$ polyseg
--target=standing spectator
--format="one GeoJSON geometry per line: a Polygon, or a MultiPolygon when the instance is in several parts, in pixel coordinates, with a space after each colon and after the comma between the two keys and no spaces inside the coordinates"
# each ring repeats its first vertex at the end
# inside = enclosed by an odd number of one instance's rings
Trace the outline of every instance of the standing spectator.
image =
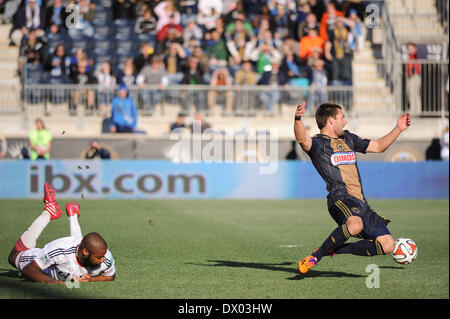
{"type": "Polygon", "coordinates": [[[231,89],[232,84],[232,80],[231,76],[226,68],[216,69],[212,74],[210,84],[211,88],[208,92],[208,109],[212,112],[218,98],[222,104],[224,101],[224,110],[223,115],[231,115],[233,108],[233,92],[231,89]],[[215,87],[230,88],[225,90],[214,90],[215,87]]]}
{"type": "Polygon", "coordinates": [[[95,158],[104,159],[108,159],[112,158],[110,153],[106,148],[101,145],[97,139],[95,139],[91,141],[89,146],[85,154],[85,159],[97,159],[95,158]]]}
{"type": "Polygon", "coordinates": [[[240,65],[243,59],[247,59],[246,52],[248,55],[248,47],[251,46],[251,41],[253,36],[251,31],[244,28],[244,22],[239,19],[235,19],[235,25],[234,29],[228,32],[226,31],[225,35],[226,41],[226,45],[233,59],[233,65],[240,65]]]}
{"type": "Polygon", "coordinates": [[[11,33],[11,39],[13,44],[19,47],[21,43],[24,36],[28,36],[31,30],[36,30],[38,37],[45,35],[45,9],[41,5],[41,0],[27,0],[24,6],[20,6],[17,13],[15,24],[11,33]]]}
{"type": "MultiPolygon", "coordinates": [[[[245,87],[251,85],[256,85],[260,76],[252,70],[252,64],[250,60],[244,60],[242,63],[242,68],[236,71],[234,77],[234,81],[237,85],[245,87]]],[[[240,112],[244,111],[243,107],[248,110],[254,110],[255,92],[246,88],[243,91],[242,87],[237,88],[236,107],[236,111],[240,112]]]]}
{"type": "Polygon", "coordinates": [[[144,106],[146,110],[145,115],[152,115],[156,104],[162,101],[162,90],[167,84],[166,72],[162,61],[162,57],[155,55],[152,58],[151,65],[148,65],[143,68],[139,74],[136,81],[139,86],[141,90],[141,96],[144,106]],[[153,86],[157,86],[157,88],[147,88],[147,86],[153,86]]]}
{"type": "Polygon", "coordinates": [[[131,86],[135,84],[136,84],[136,74],[134,66],[133,59],[129,58],[129,59],[125,60],[124,66],[122,70],[119,73],[117,81],[119,85],[124,85],[127,87],[131,86]]]}
{"type": "Polygon", "coordinates": [[[314,61],[313,68],[311,74],[310,86],[311,92],[310,90],[310,95],[307,102],[306,109],[307,111],[312,110],[312,106],[317,106],[328,101],[328,95],[327,90],[328,80],[327,73],[325,69],[325,61],[318,59],[314,61]]]}
{"type": "Polygon", "coordinates": [[[71,59],[66,53],[65,47],[62,43],[56,46],[54,53],[47,59],[46,67],[50,72],[50,84],[63,84],[68,82],[68,77],[70,74],[70,65],[71,59]]]}
{"type": "MultiPolygon", "coordinates": [[[[193,56],[188,58],[187,65],[183,78],[180,84],[187,85],[202,85],[206,84],[204,81],[203,74],[199,67],[199,59],[193,56]]],[[[194,90],[190,89],[182,93],[182,105],[184,113],[189,114],[189,109],[190,103],[193,103],[196,107],[197,112],[201,110],[202,112],[205,108],[206,100],[206,91],[202,90],[194,90]]]]}
{"type": "Polygon", "coordinates": [[[106,61],[102,63],[101,68],[95,75],[98,84],[97,99],[100,109],[100,113],[103,117],[107,117],[107,109],[111,102],[114,95],[114,91],[116,84],[116,78],[112,73],[110,63],[106,61]]]}
{"type": "Polygon", "coordinates": [[[263,42],[256,48],[250,53],[250,59],[256,62],[256,70],[258,74],[262,74],[267,71],[270,71],[272,61],[280,61],[282,57],[281,53],[269,43],[263,42]]]}
{"type": "Polygon", "coordinates": [[[76,69],[72,70],[71,75],[72,81],[74,84],[78,84],[78,89],[73,91],[73,99],[69,105],[69,110],[71,115],[75,115],[75,112],[77,108],[80,98],[85,98],[87,102],[86,115],[92,115],[94,110],[94,106],[95,98],[94,90],[90,89],[82,88],[86,85],[93,84],[96,82],[94,77],[88,68],[88,61],[85,59],[81,59],[83,60],[78,61],[76,69]]]}
{"type": "Polygon", "coordinates": [[[51,145],[52,138],[52,134],[46,129],[43,121],[39,117],[35,121],[36,128],[31,131],[29,135],[29,143],[31,150],[31,160],[42,159],[50,159],[50,152],[52,144],[51,145]]]}
{"type": "Polygon", "coordinates": [[[145,43],[141,45],[141,47],[139,55],[135,57],[134,62],[134,67],[136,72],[139,73],[144,66],[150,63],[151,59],[151,56],[154,52],[153,46],[152,48],[150,44],[146,43],[145,43]]]}
{"type": "Polygon", "coordinates": [[[169,15],[169,19],[168,23],[161,28],[157,33],[156,37],[158,42],[160,42],[164,40],[168,37],[168,33],[171,31],[175,31],[175,37],[180,39],[183,35],[183,28],[176,19],[174,14],[169,15]]]}
{"type": "Polygon", "coordinates": [[[110,129],[112,133],[126,133],[135,132],[137,123],[137,115],[138,117],[136,106],[134,100],[128,96],[128,90],[126,86],[120,85],[118,92],[118,96],[115,97],[112,102],[112,108],[110,125],[110,129]]]}
{"type": "Polygon", "coordinates": [[[280,1],[274,0],[269,2],[269,9],[271,9],[271,13],[274,17],[276,28],[274,34],[274,39],[280,39],[281,41],[287,37],[295,37],[295,22],[297,18],[297,13],[296,4],[294,0],[290,0],[280,1]],[[276,3],[272,10],[271,8],[271,4],[276,3]]]}
{"type": "Polygon", "coordinates": [[[212,8],[208,8],[205,12],[204,10],[200,10],[199,14],[197,16],[197,24],[205,31],[209,31],[215,28],[216,22],[216,20],[222,15],[217,10],[215,7],[210,7],[212,8]]]}
{"type": "Polygon", "coordinates": [[[274,107],[279,103],[281,97],[281,93],[277,87],[287,85],[288,81],[286,74],[280,70],[280,66],[279,62],[274,62],[271,66],[271,70],[266,70],[262,75],[257,84],[271,86],[271,88],[263,91],[259,91],[259,99],[264,105],[268,114],[273,116],[275,113],[274,107]]]}
{"type": "Polygon", "coordinates": [[[183,46],[186,48],[190,40],[194,39],[198,41],[199,42],[202,40],[203,36],[203,32],[201,28],[196,24],[195,19],[189,19],[185,27],[182,31],[183,41],[183,46]]]}
{"type": "Polygon", "coordinates": [[[333,85],[340,85],[342,84],[347,85],[351,84],[352,74],[352,68],[351,64],[352,56],[350,49],[348,39],[349,41],[348,31],[344,24],[343,20],[341,18],[337,18],[336,24],[333,32],[332,49],[332,54],[333,58],[332,63],[332,71],[333,85]]]}
{"type": "Polygon", "coordinates": [[[5,136],[0,132],[0,159],[5,157],[7,152],[7,141],[5,136]]]}
{"type": "Polygon", "coordinates": [[[412,115],[420,115],[422,110],[421,95],[421,63],[414,63],[414,60],[418,59],[416,44],[412,43],[407,43],[408,55],[408,62],[406,65],[406,83],[407,97],[409,104],[409,110],[412,115]]]}
{"type": "Polygon", "coordinates": [[[364,41],[363,32],[363,26],[361,22],[358,17],[356,9],[349,9],[349,19],[344,20],[350,29],[349,36],[349,46],[352,52],[357,54],[363,50],[364,41]]]}
{"type": "Polygon", "coordinates": [[[225,42],[221,37],[221,35],[217,29],[214,29],[211,33],[211,39],[206,42],[205,47],[205,53],[209,60],[210,67],[213,71],[218,68],[226,67],[227,65],[228,53],[225,42]]]}
{"type": "Polygon", "coordinates": [[[297,32],[298,39],[301,40],[304,36],[308,34],[307,30],[310,29],[315,28],[313,29],[318,29],[319,25],[318,27],[317,19],[314,13],[311,12],[306,15],[306,19],[298,25],[297,32]]]}
{"type": "Polygon", "coordinates": [[[320,35],[325,43],[328,40],[332,41],[334,36],[334,30],[336,26],[337,18],[340,17],[344,17],[343,13],[337,10],[335,5],[333,2],[329,2],[326,8],[326,12],[322,15],[320,22],[320,35]]]}
{"type": "Polygon", "coordinates": [[[140,40],[150,43],[154,46],[156,42],[156,27],[157,21],[156,17],[154,17],[151,8],[146,8],[143,15],[138,17],[136,21],[134,30],[140,40]]]}
{"type": "Polygon", "coordinates": [[[6,0],[6,4],[3,0],[4,6],[4,12],[1,18],[0,19],[0,23],[4,24],[8,24],[12,22],[13,22],[13,18],[17,11],[22,1],[20,0],[6,0]]]}
{"type": "Polygon", "coordinates": [[[24,37],[23,41],[20,47],[19,53],[18,66],[18,71],[20,75],[23,68],[24,63],[37,64],[41,63],[43,58],[42,54],[44,46],[44,42],[41,37],[38,36],[38,30],[30,30],[27,37],[24,37]]]}
{"type": "Polygon", "coordinates": [[[303,30],[307,30],[307,35],[303,37],[300,41],[299,46],[300,46],[299,51],[300,57],[305,60],[307,60],[315,55],[313,54],[316,53],[320,56],[323,54],[324,48],[324,42],[323,38],[318,35],[318,28],[306,28],[303,30]]]}
{"type": "Polygon", "coordinates": [[[53,4],[46,9],[46,28],[52,33],[56,33],[67,29],[66,25],[66,21],[68,14],[62,0],[53,0],[53,4]]]}
{"type": "Polygon", "coordinates": [[[184,61],[186,57],[186,53],[182,47],[179,43],[171,43],[168,54],[164,58],[164,63],[166,68],[168,81],[169,81],[169,85],[172,84],[179,84],[183,77],[183,69],[182,69],[184,61]]]}
{"type": "Polygon", "coordinates": [[[186,26],[189,20],[194,19],[194,21],[197,16],[199,11],[198,10],[198,0],[183,0],[179,1],[179,9],[181,17],[181,25],[186,26]]]}
{"type": "Polygon", "coordinates": [[[165,25],[169,23],[170,16],[173,15],[175,20],[176,25],[181,23],[181,16],[179,12],[177,11],[175,6],[172,0],[166,0],[160,2],[154,7],[154,11],[158,18],[156,30],[157,32],[162,29],[165,25]]]}
{"type": "Polygon", "coordinates": [[[94,29],[92,25],[95,13],[95,7],[89,4],[88,0],[78,0],[77,9],[79,13],[77,17],[75,26],[69,29],[68,33],[70,37],[75,38],[83,35],[90,38],[94,35],[94,29]]]}
{"type": "Polygon", "coordinates": [[[132,21],[136,20],[136,0],[114,0],[113,3],[112,9],[113,15],[113,20],[123,19],[132,21]]]}
{"type": "Polygon", "coordinates": [[[449,127],[447,126],[444,131],[444,132],[442,136],[441,149],[440,156],[441,154],[441,159],[448,162],[449,160],[449,127]]]}

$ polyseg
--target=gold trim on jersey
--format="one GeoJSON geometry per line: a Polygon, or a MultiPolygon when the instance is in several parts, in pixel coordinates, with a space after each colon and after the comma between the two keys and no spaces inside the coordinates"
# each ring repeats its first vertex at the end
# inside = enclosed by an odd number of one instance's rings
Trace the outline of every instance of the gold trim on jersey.
{"type": "Polygon", "coordinates": [[[349,208],[340,200],[339,200],[335,202],[335,205],[343,212],[347,219],[351,217],[352,215],[352,214],[349,208]]]}
{"type": "MultiPolygon", "coordinates": [[[[357,163],[353,164],[339,165],[338,168],[341,174],[342,180],[346,186],[349,195],[353,196],[365,202],[364,197],[362,193],[362,187],[359,180],[359,176],[356,164],[357,163]]],[[[334,139],[330,139],[330,146],[334,153],[347,152],[354,152],[345,142],[344,138],[338,138],[334,139]]]]}

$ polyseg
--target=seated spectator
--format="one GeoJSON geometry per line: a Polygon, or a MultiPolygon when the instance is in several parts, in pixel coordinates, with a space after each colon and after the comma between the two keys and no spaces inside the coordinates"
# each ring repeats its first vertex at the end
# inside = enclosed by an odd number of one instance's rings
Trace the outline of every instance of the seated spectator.
{"type": "Polygon", "coordinates": [[[133,21],[136,20],[136,1],[134,0],[113,0],[112,10],[113,16],[113,20],[123,19],[125,20],[129,20],[133,21]]]}
{"type": "MultiPolygon", "coordinates": [[[[241,86],[256,85],[258,81],[259,77],[258,73],[254,72],[252,68],[252,64],[250,60],[244,60],[242,63],[242,68],[236,71],[234,77],[234,83],[241,86]]],[[[245,110],[254,110],[255,91],[245,89],[245,90],[238,88],[237,92],[236,103],[236,112],[240,113],[245,110]]]]}
{"type": "Polygon", "coordinates": [[[112,158],[110,153],[106,148],[101,145],[97,139],[95,139],[91,141],[89,146],[85,154],[85,159],[108,159],[112,158]]]}
{"type": "Polygon", "coordinates": [[[271,61],[280,61],[282,56],[280,52],[269,43],[263,42],[256,48],[250,53],[250,59],[256,63],[256,70],[258,74],[262,74],[267,71],[271,71],[271,61]]]}
{"type": "Polygon", "coordinates": [[[125,62],[122,70],[119,71],[119,73],[117,81],[119,85],[124,85],[127,87],[131,86],[135,84],[136,84],[136,80],[137,76],[135,70],[133,59],[129,58],[125,62]]]}
{"type": "Polygon", "coordinates": [[[349,42],[348,29],[346,28],[342,19],[338,18],[333,33],[333,40],[331,41],[332,47],[331,51],[332,55],[332,85],[340,85],[342,84],[347,85],[351,84],[352,74],[352,53],[349,46],[349,42]]]}
{"type": "MultiPolygon", "coordinates": [[[[308,2],[305,1],[301,3],[298,3],[297,10],[297,18],[295,22],[295,24],[297,27],[297,32],[298,30],[299,25],[306,21],[307,17],[308,14],[312,13],[311,8],[308,2]]],[[[301,37],[297,38],[300,39],[301,37]]]]}
{"type": "Polygon", "coordinates": [[[54,53],[47,59],[46,64],[47,69],[50,73],[50,84],[63,84],[68,82],[68,77],[70,74],[70,65],[71,59],[66,53],[65,47],[63,44],[59,44],[55,49],[54,53]]]}
{"type": "Polygon", "coordinates": [[[42,159],[50,159],[50,152],[52,144],[52,134],[46,128],[42,119],[37,118],[35,121],[36,128],[31,131],[29,135],[29,143],[31,151],[31,157],[30,155],[31,160],[42,159]]]}
{"type": "Polygon", "coordinates": [[[110,129],[112,133],[128,133],[136,131],[137,119],[138,114],[136,106],[134,100],[128,96],[128,91],[127,86],[121,85],[118,91],[118,95],[113,99],[111,107],[111,114],[110,129]]]}
{"type": "Polygon", "coordinates": [[[60,30],[67,30],[66,24],[66,20],[68,16],[68,12],[66,12],[66,8],[63,4],[63,0],[53,0],[53,4],[46,9],[46,28],[52,33],[57,33],[62,31],[60,30]]]}
{"type": "Polygon", "coordinates": [[[139,16],[136,21],[134,29],[135,33],[137,34],[139,39],[144,40],[148,43],[151,43],[154,47],[156,40],[156,27],[157,21],[156,17],[154,17],[151,9],[147,8],[142,16],[139,16]]]}
{"type": "Polygon", "coordinates": [[[169,133],[173,133],[182,132],[185,128],[186,130],[187,126],[185,122],[185,114],[183,113],[178,113],[177,118],[177,119],[175,122],[171,123],[169,130],[169,133]]]}
{"type": "Polygon", "coordinates": [[[259,91],[258,95],[260,100],[264,105],[268,114],[270,115],[274,115],[275,111],[274,109],[276,104],[278,104],[281,98],[281,93],[278,89],[277,90],[278,86],[283,86],[288,83],[288,79],[285,73],[280,70],[280,66],[279,62],[275,62],[271,64],[271,70],[266,70],[262,75],[257,84],[271,86],[270,90],[259,91]]]}
{"type": "Polygon", "coordinates": [[[144,115],[152,115],[156,104],[161,102],[163,94],[162,90],[167,84],[166,72],[163,64],[162,57],[155,55],[152,58],[151,64],[144,67],[139,74],[136,81],[139,86],[141,90],[141,96],[144,106],[145,110],[144,115]],[[145,86],[157,86],[157,88],[148,88],[145,86]]]}
{"type": "Polygon", "coordinates": [[[18,47],[21,45],[23,36],[28,36],[31,30],[36,30],[38,37],[44,36],[45,32],[45,8],[42,7],[42,0],[29,0],[22,6],[20,6],[16,14],[15,23],[10,37],[13,44],[18,47]]]}
{"type": "Polygon", "coordinates": [[[92,115],[94,110],[95,97],[94,90],[90,89],[83,89],[84,85],[95,84],[95,79],[91,72],[88,68],[88,61],[85,59],[83,59],[78,61],[76,69],[71,70],[70,76],[74,84],[78,84],[79,89],[77,89],[72,92],[73,98],[69,106],[69,111],[71,115],[75,115],[78,105],[80,98],[84,98],[87,102],[86,112],[85,115],[92,115]]]}
{"type": "Polygon", "coordinates": [[[327,91],[328,79],[327,73],[325,69],[325,61],[318,59],[314,61],[313,69],[311,73],[310,86],[311,91],[306,105],[306,111],[313,111],[313,107],[316,107],[325,102],[328,101],[328,95],[327,91]]]}
{"type": "MultiPolygon", "coordinates": [[[[202,85],[206,84],[204,81],[203,74],[199,67],[199,62],[198,58],[193,56],[188,57],[187,66],[180,84],[185,85],[202,85]]],[[[205,110],[206,98],[206,90],[194,90],[190,89],[186,91],[183,91],[181,95],[182,99],[182,106],[184,114],[189,114],[189,107],[192,102],[196,107],[197,112],[205,110]]]]}
{"type": "Polygon", "coordinates": [[[194,115],[194,119],[190,126],[189,127],[190,129],[192,134],[199,134],[203,133],[207,130],[211,128],[211,125],[205,121],[201,112],[196,112],[194,115]]]}
{"type": "Polygon", "coordinates": [[[100,109],[100,113],[103,117],[107,117],[107,113],[108,107],[113,99],[116,82],[116,77],[112,74],[111,67],[109,62],[103,62],[99,71],[94,74],[97,80],[98,85],[97,96],[97,101],[99,105],[100,109]]]}
{"type": "Polygon", "coordinates": [[[269,9],[271,8],[270,5],[275,2],[277,3],[273,10],[271,10],[271,14],[273,15],[276,27],[273,35],[275,39],[280,39],[281,41],[287,37],[295,37],[295,22],[297,18],[297,13],[296,4],[294,0],[285,0],[284,3],[279,1],[269,1],[269,9]]]}
{"type": "Polygon", "coordinates": [[[23,38],[23,41],[20,47],[18,65],[18,70],[19,74],[21,74],[23,67],[25,63],[36,64],[41,63],[43,58],[42,54],[44,46],[44,42],[42,38],[38,36],[39,32],[38,30],[30,30],[27,36],[23,38]]]}
{"type": "Polygon", "coordinates": [[[324,42],[323,38],[319,36],[317,28],[307,28],[307,35],[303,37],[300,41],[299,46],[299,54],[302,59],[307,60],[315,54],[313,53],[318,53],[320,56],[323,55],[324,47],[324,42]]]}
{"type": "Polygon", "coordinates": [[[150,44],[146,43],[145,43],[141,45],[141,47],[140,52],[138,56],[136,56],[133,62],[134,62],[134,67],[136,72],[139,73],[144,66],[148,64],[150,64],[151,59],[151,55],[155,52],[153,48],[150,44]]]}
{"type": "Polygon", "coordinates": [[[196,57],[199,63],[198,67],[201,74],[202,73],[204,77],[204,82],[205,82],[209,83],[210,79],[210,73],[209,60],[205,53],[200,45],[196,45],[198,46],[195,46],[191,56],[196,57]]]}
{"type": "Polygon", "coordinates": [[[165,25],[169,23],[170,16],[173,15],[175,20],[176,25],[181,23],[181,16],[179,12],[177,10],[173,1],[171,0],[160,1],[154,8],[154,12],[158,18],[156,29],[158,33],[165,25]]]}
{"type": "Polygon", "coordinates": [[[233,110],[233,102],[234,94],[231,88],[232,84],[232,80],[231,76],[226,68],[221,68],[215,70],[212,74],[210,82],[211,89],[208,92],[208,110],[212,112],[217,102],[224,105],[223,115],[231,115],[233,110]],[[229,90],[214,90],[215,87],[225,88],[229,88],[229,90]]]}
{"type": "Polygon", "coordinates": [[[252,32],[249,30],[244,28],[244,24],[242,20],[238,19],[234,21],[234,29],[225,32],[226,44],[232,58],[232,65],[240,65],[243,59],[248,59],[249,47],[251,48],[251,41],[253,37],[252,32]]]}
{"type": "Polygon", "coordinates": [[[94,34],[94,29],[92,25],[93,19],[94,19],[95,11],[94,7],[89,4],[88,0],[78,0],[77,9],[79,13],[77,17],[75,27],[69,28],[68,33],[70,37],[75,38],[81,35],[88,37],[92,37],[94,34]]]}
{"type": "Polygon", "coordinates": [[[321,16],[320,25],[320,36],[323,40],[324,43],[329,40],[332,41],[333,39],[334,34],[333,34],[335,26],[337,21],[337,17],[344,17],[343,13],[337,10],[336,11],[336,6],[333,2],[329,2],[326,7],[326,12],[321,16]]]}
{"type": "Polygon", "coordinates": [[[167,55],[169,51],[172,44],[172,43],[176,43],[182,45],[183,41],[182,34],[178,31],[180,30],[173,29],[169,29],[167,33],[167,37],[163,40],[159,42],[157,42],[156,53],[160,55],[167,55]]]}

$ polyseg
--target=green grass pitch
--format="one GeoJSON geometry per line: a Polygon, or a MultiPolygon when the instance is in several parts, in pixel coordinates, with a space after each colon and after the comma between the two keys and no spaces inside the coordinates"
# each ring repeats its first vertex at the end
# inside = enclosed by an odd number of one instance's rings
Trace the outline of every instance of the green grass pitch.
{"type": "MultiPolygon", "coordinates": [[[[343,298],[449,298],[449,200],[368,200],[373,209],[392,220],[389,227],[395,238],[404,236],[412,238],[418,244],[418,258],[413,264],[404,266],[394,262],[390,256],[361,257],[349,255],[326,257],[306,275],[300,275],[297,270],[297,261],[318,246],[336,226],[328,213],[325,200],[87,200],[81,200],[81,214],[80,223],[83,233],[96,231],[104,236],[115,259],[117,272],[116,280],[109,283],[81,283],[79,289],[31,283],[19,277],[18,273],[7,263],[7,257],[15,242],[42,210],[42,202],[38,200],[0,200],[0,298],[149,298],[153,299],[192,298],[262,298],[266,299],[343,298]],[[366,268],[370,263],[379,266],[380,288],[366,288],[366,268]]],[[[64,217],[52,221],[38,240],[38,248],[57,238],[69,235],[68,219],[64,217]]],[[[66,201],[58,200],[62,208],[66,201]]]]}

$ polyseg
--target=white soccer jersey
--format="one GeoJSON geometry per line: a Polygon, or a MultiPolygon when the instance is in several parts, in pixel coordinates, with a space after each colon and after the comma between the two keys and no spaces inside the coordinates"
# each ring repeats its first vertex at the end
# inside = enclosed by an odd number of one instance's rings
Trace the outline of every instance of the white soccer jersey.
{"type": "Polygon", "coordinates": [[[115,273],[115,266],[113,257],[111,253],[108,249],[105,255],[105,260],[97,266],[92,268],[81,266],[76,258],[77,252],[82,239],[81,237],[64,237],[55,240],[49,243],[42,248],[36,248],[24,251],[18,256],[16,264],[21,271],[26,265],[34,260],[41,269],[48,275],[55,279],[64,281],[76,277],[80,277],[86,274],[93,276],[101,275],[108,276],[113,276],[115,273]]]}

